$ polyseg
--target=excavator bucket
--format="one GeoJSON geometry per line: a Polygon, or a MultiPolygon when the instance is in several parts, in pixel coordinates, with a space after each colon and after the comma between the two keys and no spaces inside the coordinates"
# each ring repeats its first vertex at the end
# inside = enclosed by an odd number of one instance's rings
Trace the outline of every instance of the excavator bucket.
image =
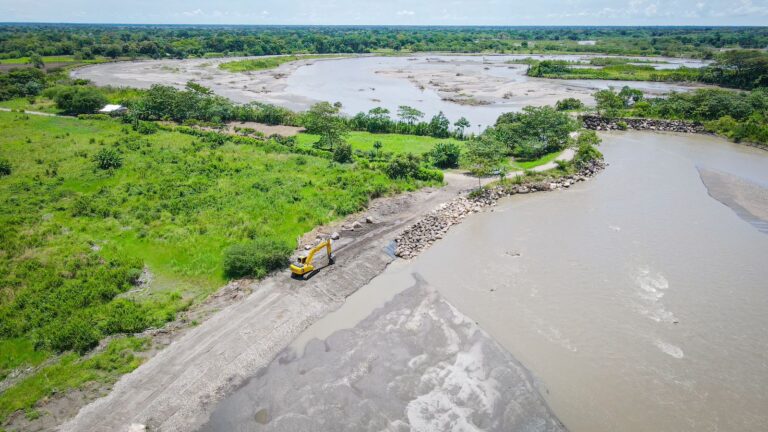
{"type": "Polygon", "coordinates": [[[326,247],[329,264],[333,264],[332,247],[332,241],[328,239],[321,242],[310,250],[306,256],[307,257],[299,257],[297,264],[291,264],[290,269],[291,267],[292,276],[296,277],[300,277],[315,270],[315,268],[312,263],[316,253],[326,247]]]}

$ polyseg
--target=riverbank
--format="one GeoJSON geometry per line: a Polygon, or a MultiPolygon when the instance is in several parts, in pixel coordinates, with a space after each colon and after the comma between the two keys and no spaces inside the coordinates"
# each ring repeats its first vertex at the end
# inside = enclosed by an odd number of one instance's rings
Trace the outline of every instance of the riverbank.
{"type": "Polygon", "coordinates": [[[516,178],[514,182],[510,181],[482,189],[478,194],[474,192],[465,196],[461,196],[441,205],[425,217],[404,231],[401,235],[396,238],[396,248],[395,253],[398,257],[409,259],[414,257],[445,235],[452,226],[458,224],[469,215],[482,211],[484,208],[494,206],[500,198],[509,196],[539,192],[561,190],[580,182],[586,181],[604,169],[605,165],[601,160],[595,160],[575,174],[569,174],[527,181],[522,177],[516,178]]]}
{"type": "Polygon", "coordinates": [[[610,118],[594,115],[582,115],[580,118],[585,128],[598,131],[621,130],[628,130],[626,129],[666,132],[689,133],[708,133],[702,124],[681,120],[652,119],[642,118],[610,118]]]}
{"type": "Polygon", "coordinates": [[[373,201],[366,213],[347,219],[341,223],[321,228],[306,236],[305,241],[310,244],[320,231],[338,230],[341,236],[335,247],[336,262],[305,281],[292,279],[288,270],[276,273],[261,281],[241,281],[237,292],[251,293],[196,326],[177,333],[172,343],[130,374],[123,376],[108,395],[81,409],[77,416],[62,426],[62,430],[123,430],[135,423],[145,425],[151,429],[174,430],[192,430],[206,421],[211,404],[229,394],[260,368],[266,365],[297,336],[312,323],[343,304],[346,297],[382,272],[395,257],[388,248],[397,232],[410,224],[440,203],[449,200],[473,184],[472,178],[449,173],[449,186],[437,189],[431,188],[373,201]],[[372,223],[358,223],[366,215],[372,223]]]}
{"type": "Polygon", "coordinates": [[[83,408],[62,430],[121,430],[134,423],[144,425],[151,429],[174,430],[189,430],[200,426],[209,416],[212,403],[226,396],[265,366],[294,339],[310,325],[344,304],[346,298],[383,271],[395,258],[392,242],[408,227],[418,223],[435,208],[469,191],[476,180],[462,174],[446,173],[447,186],[437,189],[430,188],[389,198],[377,199],[365,213],[353,216],[339,223],[314,230],[303,237],[302,244],[313,244],[318,238],[338,233],[340,237],[335,244],[335,264],[324,268],[308,280],[295,280],[289,277],[288,271],[279,272],[259,282],[243,280],[238,289],[250,294],[193,328],[179,332],[171,344],[133,372],[123,377],[108,395],[83,408]]]}

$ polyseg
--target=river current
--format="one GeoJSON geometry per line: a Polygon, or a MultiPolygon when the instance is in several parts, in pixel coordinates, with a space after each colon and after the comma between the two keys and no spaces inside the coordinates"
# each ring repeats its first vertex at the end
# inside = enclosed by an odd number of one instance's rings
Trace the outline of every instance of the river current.
{"type": "MultiPolygon", "coordinates": [[[[326,389],[347,378],[347,365],[323,360],[340,340],[350,340],[349,329],[366,341],[392,339],[392,327],[370,331],[372,316],[389,317],[408,310],[401,301],[389,301],[397,292],[410,293],[414,283],[430,287],[497,341],[530,371],[535,387],[567,429],[578,432],[641,431],[764,431],[768,425],[768,269],[768,236],[737,211],[712,198],[700,176],[701,169],[727,173],[760,188],[768,187],[768,153],[708,136],[633,132],[604,134],[601,148],[610,166],[595,178],[564,191],[516,196],[501,201],[495,209],[471,217],[414,260],[396,263],[348,299],[344,306],[309,328],[290,349],[297,353],[279,358],[267,370],[222,402],[213,415],[208,431],[227,423],[235,412],[247,418],[264,407],[258,395],[268,377],[280,376],[286,385],[301,377],[289,368],[298,360],[300,374],[338,369],[338,376],[321,378],[314,401],[330,399],[326,389]]],[[[372,365],[367,374],[375,378],[381,371],[372,365]]],[[[396,339],[384,351],[399,349],[396,339]]],[[[444,402],[429,407],[438,411],[446,406],[444,402]]],[[[368,355],[378,357],[377,351],[369,348],[368,355]]],[[[492,363],[485,366],[489,371],[499,367],[492,363]]],[[[515,385],[525,388],[524,378],[515,385]]]]}

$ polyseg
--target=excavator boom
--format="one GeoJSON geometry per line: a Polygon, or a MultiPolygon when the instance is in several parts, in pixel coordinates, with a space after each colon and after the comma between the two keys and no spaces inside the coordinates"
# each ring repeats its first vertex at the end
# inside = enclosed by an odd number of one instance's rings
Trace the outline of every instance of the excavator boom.
{"type": "Polygon", "coordinates": [[[291,264],[291,271],[294,276],[302,276],[315,270],[315,268],[312,264],[316,253],[320,251],[324,248],[327,250],[327,255],[329,260],[329,264],[333,264],[332,247],[332,241],[328,239],[318,244],[309,251],[306,257],[299,258],[299,262],[295,264],[291,264]]]}

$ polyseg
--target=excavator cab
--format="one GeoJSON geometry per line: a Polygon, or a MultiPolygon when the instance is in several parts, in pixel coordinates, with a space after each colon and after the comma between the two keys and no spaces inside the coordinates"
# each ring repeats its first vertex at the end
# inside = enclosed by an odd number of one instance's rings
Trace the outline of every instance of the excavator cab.
{"type": "Polygon", "coordinates": [[[316,270],[313,264],[313,261],[316,253],[320,251],[324,248],[327,250],[328,261],[329,265],[334,263],[332,252],[332,242],[330,239],[326,239],[311,249],[306,256],[299,257],[296,264],[292,264],[290,266],[293,277],[303,277],[305,274],[310,273],[316,270]]]}

